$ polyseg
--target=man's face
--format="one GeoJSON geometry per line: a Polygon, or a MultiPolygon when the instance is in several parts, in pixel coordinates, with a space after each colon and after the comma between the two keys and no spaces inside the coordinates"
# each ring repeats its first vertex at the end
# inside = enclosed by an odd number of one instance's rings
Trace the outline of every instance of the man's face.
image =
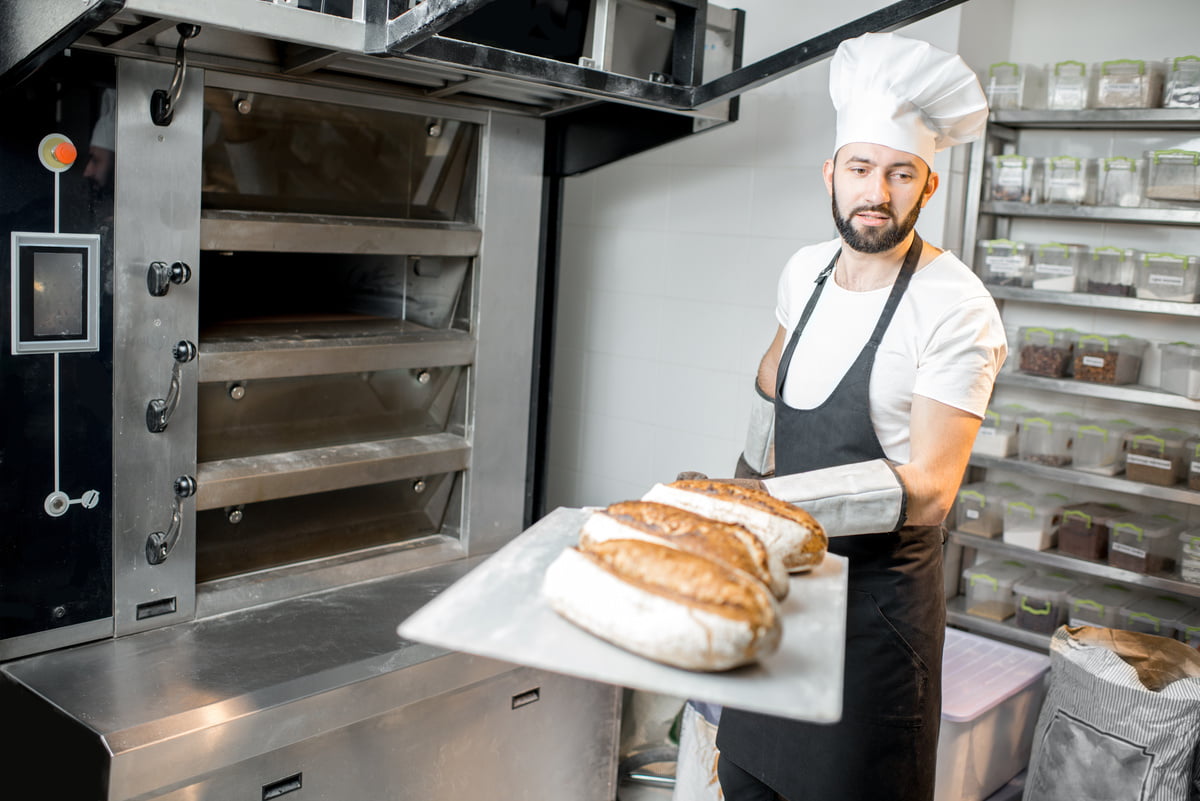
{"type": "Polygon", "coordinates": [[[853,142],[842,147],[832,161],[826,162],[824,171],[826,183],[831,194],[834,222],[847,247],[862,253],[879,253],[891,250],[903,243],[915,225],[921,209],[937,187],[937,175],[931,172],[921,159],[911,154],[878,145],[853,142]]]}

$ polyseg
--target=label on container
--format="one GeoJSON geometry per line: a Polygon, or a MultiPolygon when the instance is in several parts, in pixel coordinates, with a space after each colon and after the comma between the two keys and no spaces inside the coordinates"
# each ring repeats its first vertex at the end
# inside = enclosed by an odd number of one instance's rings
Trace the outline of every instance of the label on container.
{"type": "Polygon", "coordinates": [[[1088,620],[1071,617],[1068,622],[1068,625],[1072,627],[1086,626],[1103,627],[1100,623],[1090,620],[1088,620]]]}
{"type": "Polygon", "coordinates": [[[1172,464],[1170,460],[1137,454],[1131,453],[1127,455],[1127,462],[1133,464],[1151,467],[1162,470],[1172,470],[1172,464]]]}
{"type": "Polygon", "coordinates": [[[1141,77],[1135,77],[1131,79],[1119,79],[1107,76],[1102,79],[1103,90],[1113,92],[1141,92],[1143,85],[1143,81],[1141,77]]]}
{"type": "Polygon", "coordinates": [[[1050,108],[1069,109],[1078,109],[1083,107],[1084,96],[1082,87],[1059,86],[1054,89],[1050,108]]]}
{"type": "Polygon", "coordinates": [[[1039,273],[1066,276],[1074,275],[1075,269],[1069,265],[1060,265],[1039,263],[1035,265],[1035,271],[1039,273]]]}
{"type": "Polygon", "coordinates": [[[1106,366],[1106,361],[1103,357],[1089,356],[1082,356],[1082,364],[1087,367],[1102,368],[1106,366]]]}
{"type": "Polygon", "coordinates": [[[978,519],[980,516],[980,511],[973,509],[965,509],[965,515],[967,519],[972,520],[978,519]]]}
{"type": "Polygon", "coordinates": [[[1020,273],[1025,264],[1024,258],[1020,256],[987,256],[985,260],[987,265],[991,272],[998,274],[1009,275],[1014,275],[1020,273]]]}
{"type": "Polygon", "coordinates": [[[1190,473],[1200,473],[1200,461],[1192,461],[1190,467],[1190,473]]]}
{"type": "Polygon", "coordinates": [[[998,186],[1013,187],[1022,187],[1024,184],[1024,171],[1020,168],[1001,168],[998,172],[995,182],[998,186]]]}
{"type": "Polygon", "coordinates": [[[1110,551],[1114,551],[1132,556],[1139,559],[1145,559],[1147,553],[1145,550],[1121,543],[1117,542],[1110,543],[1110,551]]]}
{"type": "Polygon", "coordinates": [[[1148,276],[1148,283],[1152,285],[1162,285],[1180,287],[1184,285],[1184,276],[1162,275],[1152,274],[1148,276]]]}

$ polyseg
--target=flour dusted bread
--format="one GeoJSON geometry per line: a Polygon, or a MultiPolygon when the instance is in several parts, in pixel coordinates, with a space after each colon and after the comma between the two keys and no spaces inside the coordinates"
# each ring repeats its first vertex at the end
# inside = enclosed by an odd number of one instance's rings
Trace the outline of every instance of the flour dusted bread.
{"type": "Polygon", "coordinates": [[[789,572],[805,572],[820,564],[824,558],[828,542],[825,532],[817,521],[804,510],[773,497],[767,492],[724,482],[705,480],[684,480],[666,484],[655,484],[642,500],[677,507],[711,519],[743,526],[758,537],[771,552],[775,553],[789,572]]]}
{"type": "Polygon", "coordinates": [[[766,585],[747,573],[685,550],[641,539],[607,539],[565,549],[546,570],[542,591],[550,606],[572,623],[626,650],[669,665],[693,670],[718,671],[748,664],[776,650],[782,635],[778,607],[766,585]]]}
{"type": "Polygon", "coordinates": [[[788,574],[781,560],[767,548],[759,538],[741,526],[710,519],[677,507],[643,501],[626,501],[610,505],[604,511],[593,513],[583,526],[579,543],[586,548],[593,543],[616,539],[639,539],[694,553],[748,573],[766,584],[776,599],[782,600],[788,593],[788,574]]]}

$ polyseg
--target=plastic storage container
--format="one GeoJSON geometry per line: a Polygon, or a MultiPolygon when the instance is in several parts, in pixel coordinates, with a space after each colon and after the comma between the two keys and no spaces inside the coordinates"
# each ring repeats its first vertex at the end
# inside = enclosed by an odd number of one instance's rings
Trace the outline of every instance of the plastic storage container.
{"type": "Polygon", "coordinates": [[[1121,419],[1108,421],[1091,420],[1082,422],[1077,428],[1072,449],[1072,466],[1076,469],[1103,475],[1117,475],[1125,470],[1125,434],[1143,428],[1130,421],[1121,419]]]}
{"type": "Polygon", "coordinates": [[[1079,580],[1068,576],[1050,574],[1052,575],[1031,575],[1014,583],[1014,592],[1016,608],[1015,624],[1022,629],[1047,634],[1051,634],[1068,620],[1068,596],[1070,591],[1079,584],[1079,580]]]}
{"type": "Polygon", "coordinates": [[[1026,408],[1017,404],[1009,404],[995,408],[989,408],[981,425],[972,448],[972,453],[1000,458],[1006,458],[1017,454],[1017,434],[1019,417],[1028,412],[1026,408]]]}
{"type": "Polygon", "coordinates": [[[1068,625],[1073,626],[1085,625],[1118,628],[1120,623],[1120,609],[1140,598],[1142,594],[1134,591],[1124,585],[1103,583],[1086,583],[1077,585],[1068,592],[1068,625]]]}
{"type": "Polygon", "coordinates": [[[1167,59],[1165,63],[1165,79],[1162,106],[1168,108],[1200,108],[1200,57],[1190,55],[1167,59]]]}
{"type": "Polygon", "coordinates": [[[1197,277],[1200,272],[1200,261],[1194,256],[1171,253],[1145,253],[1136,265],[1135,282],[1136,297],[1179,302],[1194,302],[1199,298],[1197,277]]]}
{"type": "Polygon", "coordinates": [[[1165,391],[1184,396],[1193,399],[1200,399],[1200,345],[1184,342],[1159,344],[1161,355],[1161,367],[1159,387],[1165,391]]]}
{"type": "Polygon", "coordinates": [[[1002,538],[1004,542],[1018,546],[1035,550],[1046,550],[1054,545],[1061,516],[1062,507],[1068,503],[1067,497],[1056,493],[1051,493],[1037,496],[1030,500],[1012,498],[1005,501],[1002,538]]]}
{"type": "Polygon", "coordinates": [[[1189,439],[1189,433],[1178,429],[1137,430],[1125,434],[1126,464],[1126,477],[1131,480],[1162,486],[1171,486],[1183,480],[1189,465],[1186,459],[1184,443],[1189,439]]]}
{"type": "Polygon", "coordinates": [[[1018,202],[1035,204],[1039,202],[1042,185],[1043,159],[1014,154],[995,155],[991,158],[989,178],[989,195],[992,200],[1004,202],[1018,202]]]}
{"type": "Polygon", "coordinates": [[[1177,631],[1177,638],[1191,647],[1200,649],[1200,609],[1187,615],[1178,622],[1177,631]]]}
{"type": "Polygon", "coordinates": [[[1016,613],[1013,589],[1014,583],[1034,572],[1024,563],[1014,560],[993,559],[964,569],[963,576],[966,587],[966,613],[1001,622],[1016,613]]]}
{"type": "Polygon", "coordinates": [[[1147,596],[1135,600],[1120,609],[1118,613],[1118,628],[1171,638],[1176,638],[1182,621],[1195,609],[1190,605],[1172,596],[1147,596]]]}
{"type": "Polygon", "coordinates": [[[1076,344],[1073,362],[1074,379],[1096,383],[1118,385],[1135,383],[1139,380],[1144,352],[1149,344],[1147,340],[1123,335],[1110,336],[1087,334],[1079,337],[1076,344]]]}
{"type": "Polygon", "coordinates": [[[934,801],[981,801],[992,796],[1026,767],[1030,756],[1035,725],[1045,692],[1045,676],[1049,667],[1049,658],[1045,655],[958,630],[946,629],[943,655],[941,725],[938,744],[934,801]]]}
{"type": "Polygon", "coordinates": [[[1052,415],[1029,414],[1021,418],[1018,439],[1018,455],[1019,459],[1045,465],[1059,467],[1068,465],[1071,461],[1071,448],[1079,417],[1069,412],[1060,412],[1052,415]]]}
{"type": "Polygon", "coordinates": [[[1104,560],[1107,555],[1110,521],[1128,514],[1124,509],[1116,505],[1091,502],[1064,505],[1058,531],[1058,548],[1060,552],[1092,560],[1104,560]]]}
{"type": "Polygon", "coordinates": [[[955,526],[958,531],[985,537],[994,537],[1002,532],[1003,526],[1004,506],[1008,499],[1021,495],[1024,491],[1014,484],[994,482],[977,482],[960,487],[957,495],[955,507],[955,526]]]}
{"type": "Polygon", "coordinates": [[[1099,64],[1095,106],[1099,108],[1149,108],[1158,106],[1162,95],[1163,71],[1160,64],[1142,60],[1116,59],[1099,64]]]}
{"type": "Polygon", "coordinates": [[[1109,246],[1093,248],[1083,263],[1084,267],[1080,282],[1082,289],[1091,294],[1131,297],[1135,294],[1135,279],[1138,263],[1142,254],[1138,250],[1109,246]]]}
{"type": "Polygon", "coordinates": [[[1178,149],[1166,149],[1146,152],[1148,175],[1144,192],[1146,198],[1168,205],[1200,201],[1200,152],[1178,149]]]}
{"type": "Polygon", "coordinates": [[[981,240],[977,246],[977,262],[979,274],[983,283],[1004,286],[1019,286],[1026,287],[1032,284],[1030,249],[1025,243],[1005,239],[981,240]]]}
{"type": "Polygon", "coordinates": [[[1188,467],[1187,472],[1187,484],[1190,490],[1200,490],[1200,436],[1187,439],[1184,444],[1184,457],[1188,467]]]}
{"type": "Polygon", "coordinates": [[[1121,156],[1116,156],[1101,159],[1098,166],[1096,204],[1101,206],[1124,207],[1138,207],[1143,205],[1147,172],[1145,159],[1121,156]]]}
{"type": "Polygon", "coordinates": [[[1178,535],[1179,547],[1179,565],[1181,578],[1185,581],[1194,584],[1200,584],[1200,527],[1182,530],[1178,535]]]}
{"type": "Polygon", "coordinates": [[[1074,204],[1090,205],[1095,203],[1097,183],[1097,164],[1096,160],[1065,156],[1048,157],[1044,162],[1042,200],[1047,203],[1074,204]]]}
{"type": "Polygon", "coordinates": [[[1048,377],[1062,377],[1066,375],[1068,366],[1072,360],[1074,344],[1077,337],[1071,332],[1063,330],[1057,331],[1049,328],[1028,326],[1019,328],[1019,345],[1018,368],[1021,372],[1048,377]]]}
{"type": "Polygon", "coordinates": [[[1044,78],[1041,68],[1030,64],[1020,64],[1009,62],[999,62],[989,66],[987,78],[984,83],[990,109],[994,111],[1036,108],[1043,105],[1044,85],[1044,78]]]}
{"type": "Polygon", "coordinates": [[[1032,285],[1034,289],[1071,292],[1077,289],[1077,277],[1080,273],[1083,262],[1089,252],[1087,246],[1059,243],[1048,243],[1035,246],[1034,251],[1032,285]]]}
{"type": "Polygon", "coordinates": [[[1178,544],[1177,535],[1182,526],[1178,520],[1166,515],[1132,514],[1110,521],[1108,563],[1112,566],[1145,574],[1164,574],[1174,571],[1178,544]]]}
{"type": "Polygon", "coordinates": [[[1082,110],[1090,107],[1093,93],[1093,71],[1083,62],[1068,60],[1046,67],[1046,107],[1052,110],[1082,110]]]}

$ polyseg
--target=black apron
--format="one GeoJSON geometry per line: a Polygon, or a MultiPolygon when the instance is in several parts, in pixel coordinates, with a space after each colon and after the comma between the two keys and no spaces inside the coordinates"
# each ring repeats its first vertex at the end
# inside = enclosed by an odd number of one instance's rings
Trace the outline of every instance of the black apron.
{"type": "MultiPolygon", "coordinates": [[[[829,551],[849,558],[843,709],[839,724],[806,723],[728,708],[722,712],[717,741],[721,756],[768,785],[788,801],[928,801],[933,795],[940,708],[941,661],[945,622],[941,526],[903,527],[897,532],[831,538],[829,551]]],[[[776,385],[776,474],[785,475],[885,457],[869,415],[869,382],[877,350],[919,260],[923,242],[916,235],[870,339],[828,399],[812,410],[795,409],[782,402],[783,386],[794,350],[841,251],[822,273],[782,357],[776,385]]]]}

